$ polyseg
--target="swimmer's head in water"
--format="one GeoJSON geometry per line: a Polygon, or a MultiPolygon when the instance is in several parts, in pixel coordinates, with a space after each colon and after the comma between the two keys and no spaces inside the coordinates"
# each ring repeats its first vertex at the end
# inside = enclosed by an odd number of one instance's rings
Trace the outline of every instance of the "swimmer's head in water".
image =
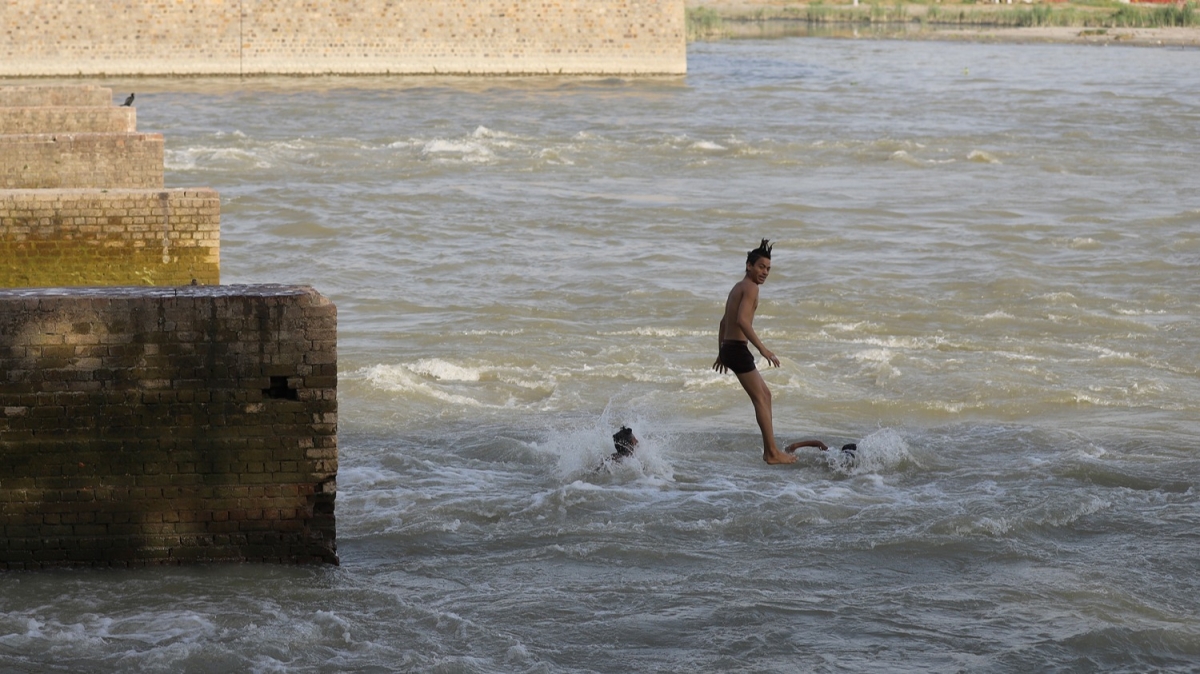
{"type": "Polygon", "coordinates": [[[632,454],[633,448],[637,446],[638,440],[634,435],[632,429],[623,426],[619,431],[613,434],[614,447],[619,455],[624,456],[632,454]]]}
{"type": "Polygon", "coordinates": [[[771,259],[771,253],[773,246],[767,238],[762,239],[759,247],[753,250],[747,252],[746,265],[753,265],[761,258],[771,259]]]}

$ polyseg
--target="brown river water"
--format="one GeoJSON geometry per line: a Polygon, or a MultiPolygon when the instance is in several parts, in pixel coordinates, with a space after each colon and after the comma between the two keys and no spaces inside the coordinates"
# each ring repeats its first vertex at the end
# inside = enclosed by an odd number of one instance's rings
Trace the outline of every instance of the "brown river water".
{"type": "Polygon", "coordinates": [[[1200,671],[1200,289],[1200,51],[1172,49],[781,38],[691,44],[686,78],[285,78],[104,81],[118,98],[136,89],[140,130],[165,133],[168,186],[212,186],[222,194],[222,281],[312,284],[339,306],[340,475],[337,502],[340,568],[236,566],[4,574],[0,579],[0,672],[1111,672],[1200,671]],[[765,467],[749,401],[732,377],[711,371],[722,301],[762,236],[777,242],[755,325],[783,366],[766,370],[781,442],[811,437],[860,447],[854,462],[804,449],[795,466],[765,467]],[[634,459],[599,469],[623,423],[642,438],[634,459]]]}

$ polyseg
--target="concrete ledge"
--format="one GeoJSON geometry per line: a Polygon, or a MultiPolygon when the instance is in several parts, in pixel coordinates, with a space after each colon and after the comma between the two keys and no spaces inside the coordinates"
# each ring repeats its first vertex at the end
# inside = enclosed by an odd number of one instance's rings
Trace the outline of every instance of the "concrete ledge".
{"type": "Polygon", "coordinates": [[[92,85],[61,85],[50,85],[14,86],[0,88],[0,107],[40,107],[49,106],[53,107],[70,106],[108,107],[113,105],[111,89],[92,85]]]}
{"type": "Polygon", "coordinates": [[[136,133],[136,109],[132,107],[92,107],[44,106],[40,107],[0,107],[0,135],[27,134],[82,133],[136,133]]]}
{"type": "Polygon", "coordinates": [[[334,506],[337,468],[336,307],[310,287],[260,285],[165,288],[104,288],[0,290],[0,570],[57,566],[124,566],[219,561],[337,563],[334,506]]]}
{"type": "Polygon", "coordinates": [[[162,134],[114,133],[45,133],[0,136],[0,189],[55,188],[163,188],[164,142],[162,134]]]}
{"type": "Polygon", "coordinates": [[[0,287],[155,285],[219,284],[220,280],[220,202],[218,193],[205,187],[167,190],[121,189],[0,190],[0,261],[0,287]]]}

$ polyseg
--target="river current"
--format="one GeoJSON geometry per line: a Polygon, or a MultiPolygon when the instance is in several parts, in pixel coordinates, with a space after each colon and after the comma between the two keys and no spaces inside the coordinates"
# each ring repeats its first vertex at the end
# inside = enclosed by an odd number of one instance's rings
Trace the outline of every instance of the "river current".
{"type": "Polygon", "coordinates": [[[140,130],[165,134],[168,187],[211,186],[222,195],[222,282],[311,284],[339,306],[340,471],[337,509],[340,567],[304,568],[249,565],[11,573],[0,576],[0,670],[10,672],[1101,672],[1200,671],[1200,288],[1200,59],[1196,50],[788,38],[691,44],[686,78],[284,78],[103,81],[119,98],[136,89],[140,130]],[[766,467],[750,401],[732,376],[713,373],[717,324],[728,289],[743,276],[745,253],[766,236],[777,243],[754,326],[783,366],[766,369],[780,442],[811,438],[859,445],[856,459],[805,449],[795,466],[766,467]],[[628,424],[642,440],[633,459],[607,465],[613,431],[628,424]]]}

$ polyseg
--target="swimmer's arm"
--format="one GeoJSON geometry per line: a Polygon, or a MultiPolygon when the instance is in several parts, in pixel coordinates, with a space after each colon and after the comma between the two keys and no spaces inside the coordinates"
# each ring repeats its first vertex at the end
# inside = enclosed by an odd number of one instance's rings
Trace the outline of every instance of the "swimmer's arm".
{"type": "Polygon", "coordinates": [[[824,443],[818,440],[813,439],[811,440],[806,440],[793,443],[787,446],[784,451],[790,453],[794,452],[797,449],[804,447],[814,447],[818,448],[822,451],[826,451],[828,448],[824,443]]]}

